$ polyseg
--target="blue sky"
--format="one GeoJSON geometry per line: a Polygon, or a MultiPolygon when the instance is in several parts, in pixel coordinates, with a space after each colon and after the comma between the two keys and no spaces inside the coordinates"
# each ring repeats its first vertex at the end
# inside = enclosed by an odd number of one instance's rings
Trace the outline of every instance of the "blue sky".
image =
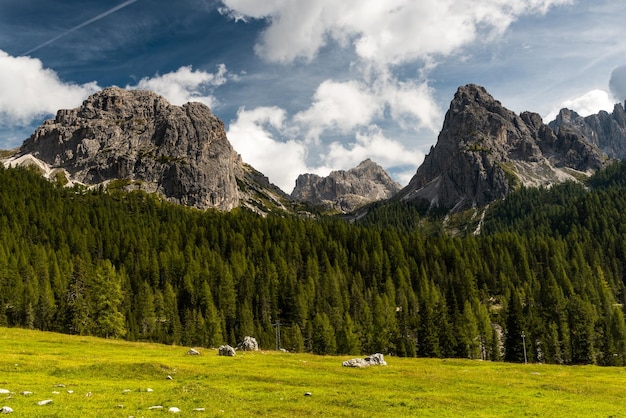
{"type": "Polygon", "coordinates": [[[311,172],[326,176],[331,170],[350,169],[368,157],[385,167],[402,185],[407,183],[437,138],[448,105],[459,85],[480,83],[505,106],[517,112],[533,110],[549,121],[561,107],[569,107],[583,114],[612,109],[614,103],[626,100],[626,38],[623,34],[626,6],[621,1],[595,0],[221,0],[133,0],[119,1],[67,0],[61,1],[3,0],[0,4],[0,148],[15,148],[58,109],[77,107],[92,92],[111,85],[154,90],[176,105],[195,100],[206,103],[225,122],[229,139],[243,158],[289,194],[299,173],[311,172]]]}

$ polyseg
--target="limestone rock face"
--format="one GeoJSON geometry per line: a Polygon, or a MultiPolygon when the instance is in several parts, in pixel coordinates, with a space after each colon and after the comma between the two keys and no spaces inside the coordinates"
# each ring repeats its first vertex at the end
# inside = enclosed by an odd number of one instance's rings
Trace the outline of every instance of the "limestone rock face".
{"type": "Polygon", "coordinates": [[[369,159],[367,159],[354,168],[347,171],[340,170],[331,172],[329,176],[323,177],[313,174],[302,174],[297,178],[295,187],[291,194],[294,199],[308,202],[314,205],[320,205],[330,209],[334,209],[342,213],[349,213],[369,203],[390,198],[401,189],[400,185],[392,179],[384,169],[369,159]]]}
{"type": "Polygon", "coordinates": [[[554,121],[550,122],[549,126],[556,132],[568,131],[585,137],[610,158],[618,159],[622,159],[626,158],[626,112],[623,104],[616,104],[612,113],[604,111],[585,117],[580,116],[575,112],[568,109],[562,109],[557,117],[554,121]]]}
{"type": "Polygon", "coordinates": [[[243,177],[243,165],[239,155],[234,151],[225,134],[224,125],[204,104],[188,103],[182,106],[171,105],[162,97],[147,91],[108,88],[89,97],[79,108],[58,111],[55,119],[46,121],[21,147],[20,155],[29,154],[55,168],[64,169],[73,180],[89,185],[104,183],[113,179],[123,179],[121,185],[128,189],[136,189],[159,193],[174,202],[203,209],[210,208],[229,210],[239,205],[237,177],[243,177]]]}
{"type": "Polygon", "coordinates": [[[574,178],[582,173],[589,174],[605,164],[606,158],[596,146],[574,132],[563,130],[557,133],[544,124],[539,114],[527,112],[518,115],[504,107],[482,87],[475,85],[466,85],[458,89],[447,113],[438,140],[410,182],[397,196],[406,201],[427,201],[429,205],[455,211],[485,205],[505,195],[518,185],[535,186],[548,185],[574,178]]]}

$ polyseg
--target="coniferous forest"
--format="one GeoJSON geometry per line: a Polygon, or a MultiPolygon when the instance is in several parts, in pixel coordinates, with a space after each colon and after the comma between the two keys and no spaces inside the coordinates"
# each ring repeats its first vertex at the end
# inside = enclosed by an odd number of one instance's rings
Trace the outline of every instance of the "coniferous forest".
{"type": "Polygon", "coordinates": [[[489,207],[480,235],[467,234],[454,236],[434,227],[415,226],[441,223],[443,217],[396,205],[377,208],[366,222],[352,223],[336,218],[305,219],[285,214],[262,217],[240,208],[229,213],[193,210],[165,202],[151,194],[60,187],[27,169],[0,169],[0,326],[21,327],[83,335],[209,347],[240,342],[245,335],[254,335],[262,348],[275,348],[275,323],[280,322],[281,346],[291,351],[308,351],[321,354],[354,354],[379,352],[401,356],[454,357],[520,362],[525,360],[550,363],[626,365],[626,325],[624,319],[626,267],[626,163],[617,163],[591,178],[586,185],[568,183],[547,189],[521,189],[489,207]]]}

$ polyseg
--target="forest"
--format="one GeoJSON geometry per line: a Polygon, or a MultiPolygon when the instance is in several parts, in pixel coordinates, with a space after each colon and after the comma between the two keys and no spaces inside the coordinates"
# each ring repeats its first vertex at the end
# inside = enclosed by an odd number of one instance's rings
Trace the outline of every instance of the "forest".
{"type": "Polygon", "coordinates": [[[255,336],[262,348],[275,349],[276,324],[280,322],[281,348],[324,354],[370,354],[376,352],[400,356],[451,357],[518,362],[526,361],[565,364],[626,365],[626,325],[624,320],[626,249],[626,163],[616,163],[583,184],[567,183],[547,189],[521,189],[489,207],[480,236],[443,234],[439,228],[420,225],[441,223],[442,216],[396,205],[380,206],[365,222],[351,222],[331,217],[308,219],[282,213],[262,217],[243,209],[226,212],[196,210],[171,204],[154,195],[108,189],[69,188],[49,182],[33,170],[0,168],[0,325],[104,337],[202,347],[236,344],[247,335],[255,336]]]}

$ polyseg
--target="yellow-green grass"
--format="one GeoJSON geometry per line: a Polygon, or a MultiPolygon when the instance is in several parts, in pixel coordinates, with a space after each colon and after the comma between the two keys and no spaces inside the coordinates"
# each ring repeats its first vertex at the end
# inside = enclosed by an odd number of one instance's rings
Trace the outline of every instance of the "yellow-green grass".
{"type": "Polygon", "coordinates": [[[341,362],[351,356],[321,356],[264,351],[240,353],[235,357],[219,357],[215,349],[200,349],[200,356],[187,355],[188,348],[63,335],[16,329],[0,328],[0,389],[10,390],[11,394],[0,394],[0,406],[12,407],[15,416],[30,417],[146,417],[163,415],[171,407],[180,408],[180,416],[262,416],[285,417],[301,416],[402,417],[516,417],[525,416],[548,417],[626,417],[626,369],[579,366],[526,365],[464,360],[410,359],[386,357],[389,366],[354,369],[341,367],[341,362]],[[52,399],[51,405],[39,406],[37,401],[52,399]],[[163,406],[162,410],[150,410],[150,406],[163,406]],[[21,395],[28,390],[32,395],[21,395]]]}

